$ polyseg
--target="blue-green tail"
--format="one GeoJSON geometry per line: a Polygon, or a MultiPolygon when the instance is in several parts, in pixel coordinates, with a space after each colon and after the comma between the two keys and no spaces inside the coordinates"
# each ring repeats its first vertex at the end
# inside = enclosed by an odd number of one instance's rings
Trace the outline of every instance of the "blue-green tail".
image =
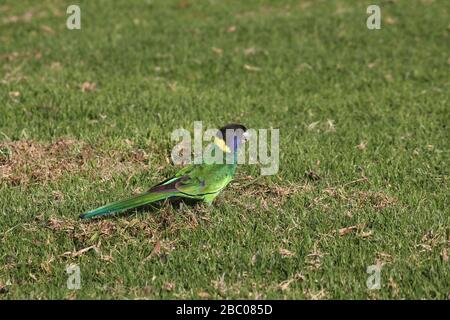
{"type": "Polygon", "coordinates": [[[80,219],[85,219],[108,214],[114,213],[134,208],[154,202],[166,199],[176,195],[176,192],[148,192],[130,198],[112,203],[101,207],[80,215],[80,219]]]}

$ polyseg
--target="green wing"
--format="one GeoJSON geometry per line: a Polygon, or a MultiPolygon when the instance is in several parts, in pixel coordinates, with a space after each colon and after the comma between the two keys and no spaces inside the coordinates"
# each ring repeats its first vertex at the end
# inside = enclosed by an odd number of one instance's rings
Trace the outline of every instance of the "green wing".
{"type": "Polygon", "coordinates": [[[191,165],[182,169],[172,178],[164,181],[154,186],[145,193],[123,200],[112,203],[88,212],[79,216],[82,218],[88,218],[122,211],[173,197],[181,197],[202,200],[211,204],[214,199],[225,186],[232,180],[235,170],[235,165],[227,165],[206,164],[202,165],[191,165]]]}
{"type": "Polygon", "coordinates": [[[175,180],[173,179],[168,183],[173,183],[176,190],[189,197],[200,198],[210,203],[214,198],[232,179],[234,175],[236,167],[235,165],[217,164],[202,164],[204,165],[189,166],[177,173],[175,180]]]}

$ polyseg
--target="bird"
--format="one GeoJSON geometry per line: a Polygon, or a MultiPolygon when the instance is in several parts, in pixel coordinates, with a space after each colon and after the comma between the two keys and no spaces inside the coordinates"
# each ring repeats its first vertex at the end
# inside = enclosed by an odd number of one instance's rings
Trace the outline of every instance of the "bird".
{"type": "Polygon", "coordinates": [[[227,157],[231,160],[220,163],[206,163],[203,161],[199,164],[191,164],[184,167],[177,172],[174,176],[155,185],[145,192],[129,198],[108,204],[80,215],[81,220],[120,212],[139,207],[167,199],[178,198],[202,201],[212,206],[213,201],[219,194],[232,180],[236,172],[237,164],[238,151],[249,137],[249,133],[246,127],[240,124],[229,124],[220,128],[214,138],[214,146],[227,157]]]}

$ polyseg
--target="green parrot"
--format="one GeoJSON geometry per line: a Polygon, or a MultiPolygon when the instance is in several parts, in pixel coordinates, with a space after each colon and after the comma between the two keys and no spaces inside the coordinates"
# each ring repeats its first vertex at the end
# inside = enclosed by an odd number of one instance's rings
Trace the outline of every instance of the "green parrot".
{"type": "Polygon", "coordinates": [[[164,181],[152,187],[146,192],[127,199],[115,202],[101,207],[80,215],[81,219],[89,218],[123,211],[166,199],[173,198],[185,198],[203,201],[211,205],[215,198],[229,183],[233,178],[236,170],[237,162],[237,153],[240,147],[248,138],[248,133],[245,126],[237,124],[229,124],[219,129],[215,138],[214,143],[225,155],[223,163],[213,163],[191,164],[181,169],[175,176],[164,181]],[[231,161],[226,161],[226,156],[231,157],[231,161]]]}

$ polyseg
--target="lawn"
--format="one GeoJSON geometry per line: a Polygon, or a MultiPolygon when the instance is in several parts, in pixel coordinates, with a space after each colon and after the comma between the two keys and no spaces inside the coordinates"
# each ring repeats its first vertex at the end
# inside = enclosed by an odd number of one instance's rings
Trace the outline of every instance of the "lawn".
{"type": "Polygon", "coordinates": [[[381,9],[381,30],[368,30],[366,7],[374,1],[223,1],[215,0],[77,1],[81,9],[81,30],[66,29],[68,1],[0,1],[0,299],[97,299],[101,298],[198,299],[448,299],[450,294],[449,241],[450,6],[447,0],[377,1],[381,9]],[[236,121],[250,128],[278,128],[280,132],[280,163],[277,175],[261,176],[259,165],[241,165],[234,181],[216,200],[213,207],[162,204],[158,210],[141,210],[90,221],[79,221],[78,214],[139,192],[175,173],[179,168],[171,163],[171,132],[179,127],[193,131],[193,121],[201,121],[209,128],[236,121]],[[67,289],[67,267],[73,263],[80,268],[81,289],[67,289]],[[380,267],[380,289],[368,289],[368,266],[380,267]]]}

